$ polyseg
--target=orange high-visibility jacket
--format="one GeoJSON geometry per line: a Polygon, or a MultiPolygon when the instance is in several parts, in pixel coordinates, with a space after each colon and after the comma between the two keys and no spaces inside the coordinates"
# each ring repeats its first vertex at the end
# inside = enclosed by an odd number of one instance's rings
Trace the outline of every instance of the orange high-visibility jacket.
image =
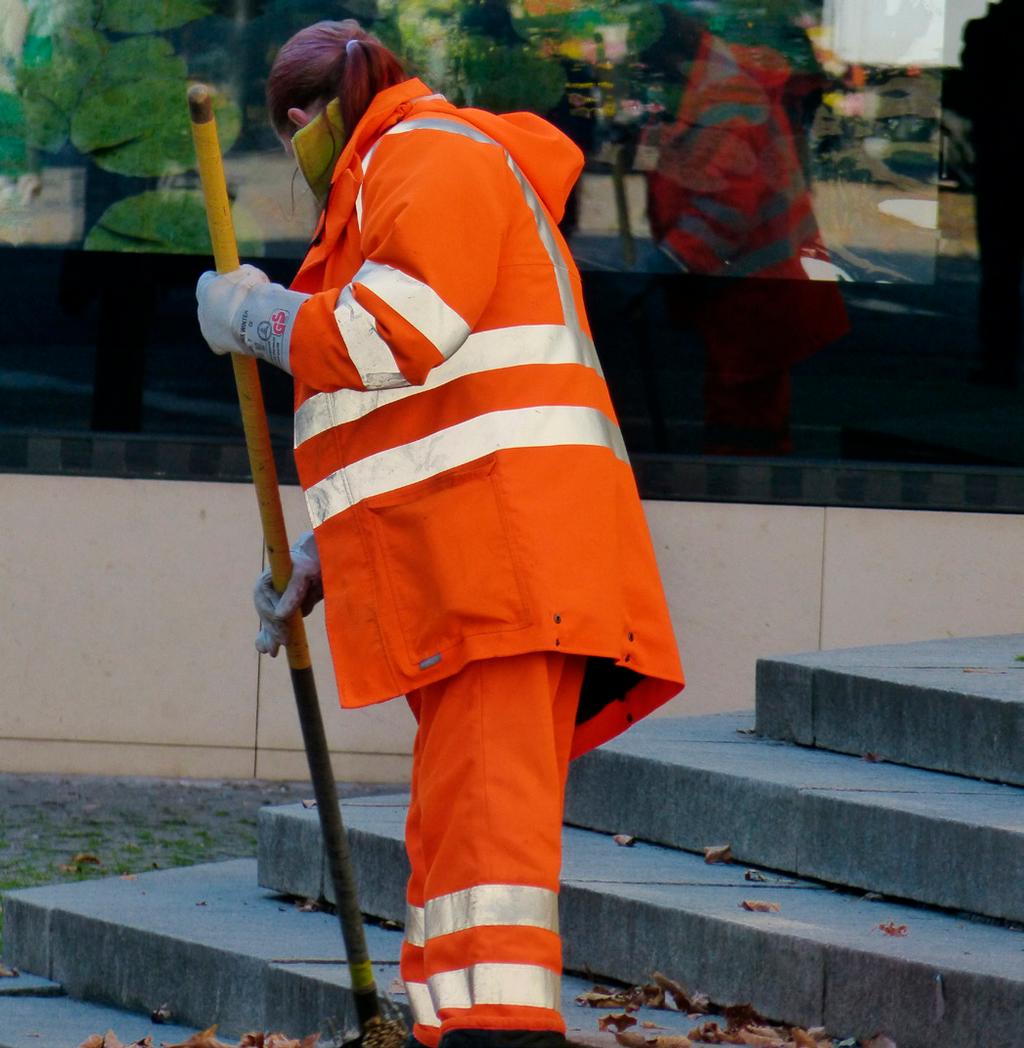
{"type": "Polygon", "coordinates": [[[293,287],[312,294],[297,313],[289,358],[296,383],[295,455],[323,566],[327,628],[343,706],[360,706],[380,701],[454,674],[472,660],[547,650],[591,656],[574,750],[577,754],[613,736],[678,692],[684,679],[641,505],[584,313],[579,276],[555,224],[582,166],[579,151],[558,130],[532,114],[497,115],[452,106],[416,79],[380,92],[354,131],[335,169],[328,205],[293,287]]]}
{"type": "Polygon", "coordinates": [[[648,206],[654,238],[683,262],[689,272],[737,277],[808,278],[800,262],[802,252],[827,257],[814,215],[812,199],[802,172],[790,125],[781,101],[781,90],[791,72],[785,58],[769,48],[743,48],[704,33],[688,76],[676,121],[661,131],[658,167],[648,178],[648,206]]]}

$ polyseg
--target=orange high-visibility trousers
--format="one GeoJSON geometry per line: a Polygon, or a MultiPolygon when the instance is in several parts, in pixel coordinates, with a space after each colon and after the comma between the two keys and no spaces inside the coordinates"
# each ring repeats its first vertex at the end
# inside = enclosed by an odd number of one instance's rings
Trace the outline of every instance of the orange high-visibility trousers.
{"type": "Polygon", "coordinates": [[[458,674],[410,693],[409,702],[418,721],[406,841],[411,867],[405,940],[400,967],[414,1017],[414,1037],[430,1048],[436,1048],[444,1032],[460,1030],[565,1032],[560,1010],[561,947],[557,912],[564,791],[585,657],[542,652],[470,663],[458,674]]]}

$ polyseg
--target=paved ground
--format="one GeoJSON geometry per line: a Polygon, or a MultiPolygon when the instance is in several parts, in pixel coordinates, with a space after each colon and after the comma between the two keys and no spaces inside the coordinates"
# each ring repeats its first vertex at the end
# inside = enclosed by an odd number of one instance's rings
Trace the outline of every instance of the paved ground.
{"type": "MultiPolygon", "coordinates": [[[[218,780],[172,780],[147,778],[0,774],[0,890],[179,866],[256,855],[257,811],[263,805],[285,804],[313,796],[309,783],[218,780]]],[[[394,791],[394,785],[341,784],[342,796],[394,791]]]]}

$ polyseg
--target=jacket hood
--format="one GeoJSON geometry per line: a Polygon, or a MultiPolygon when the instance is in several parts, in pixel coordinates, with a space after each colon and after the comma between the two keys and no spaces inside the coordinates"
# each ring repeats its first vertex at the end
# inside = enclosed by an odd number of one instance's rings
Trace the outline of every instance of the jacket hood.
{"type": "Polygon", "coordinates": [[[362,156],[378,137],[399,121],[429,115],[455,117],[468,123],[499,143],[509,154],[529,181],[556,222],[561,220],[569,194],[582,171],[584,160],[582,152],[567,136],[541,117],[524,112],[499,115],[473,108],[457,108],[440,95],[433,94],[426,84],[414,78],[380,92],[354,131],[335,169],[335,177],[348,166],[354,152],[362,156]]]}
{"type": "Polygon", "coordinates": [[[546,120],[532,113],[524,112],[496,115],[483,110],[468,108],[458,109],[445,103],[445,109],[478,129],[502,145],[533,187],[556,222],[561,221],[569,195],[583,168],[584,157],[580,149],[563,133],[546,120]]]}

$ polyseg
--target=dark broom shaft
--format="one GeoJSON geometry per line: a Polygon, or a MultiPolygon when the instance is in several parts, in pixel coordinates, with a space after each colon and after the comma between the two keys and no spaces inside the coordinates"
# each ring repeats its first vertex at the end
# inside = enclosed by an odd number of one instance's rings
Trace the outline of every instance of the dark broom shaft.
{"type": "Polygon", "coordinates": [[[362,915],[355,890],[350,851],[340,812],[337,791],[313,676],[312,668],[291,668],[291,678],[325,847],[335,896],[335,901],[350,970],[368,972],[370,981],[368,986],[352,986],[360,1030],[370,1021],[380,1017],[380,1008],[365,938],[362,915]]]}

